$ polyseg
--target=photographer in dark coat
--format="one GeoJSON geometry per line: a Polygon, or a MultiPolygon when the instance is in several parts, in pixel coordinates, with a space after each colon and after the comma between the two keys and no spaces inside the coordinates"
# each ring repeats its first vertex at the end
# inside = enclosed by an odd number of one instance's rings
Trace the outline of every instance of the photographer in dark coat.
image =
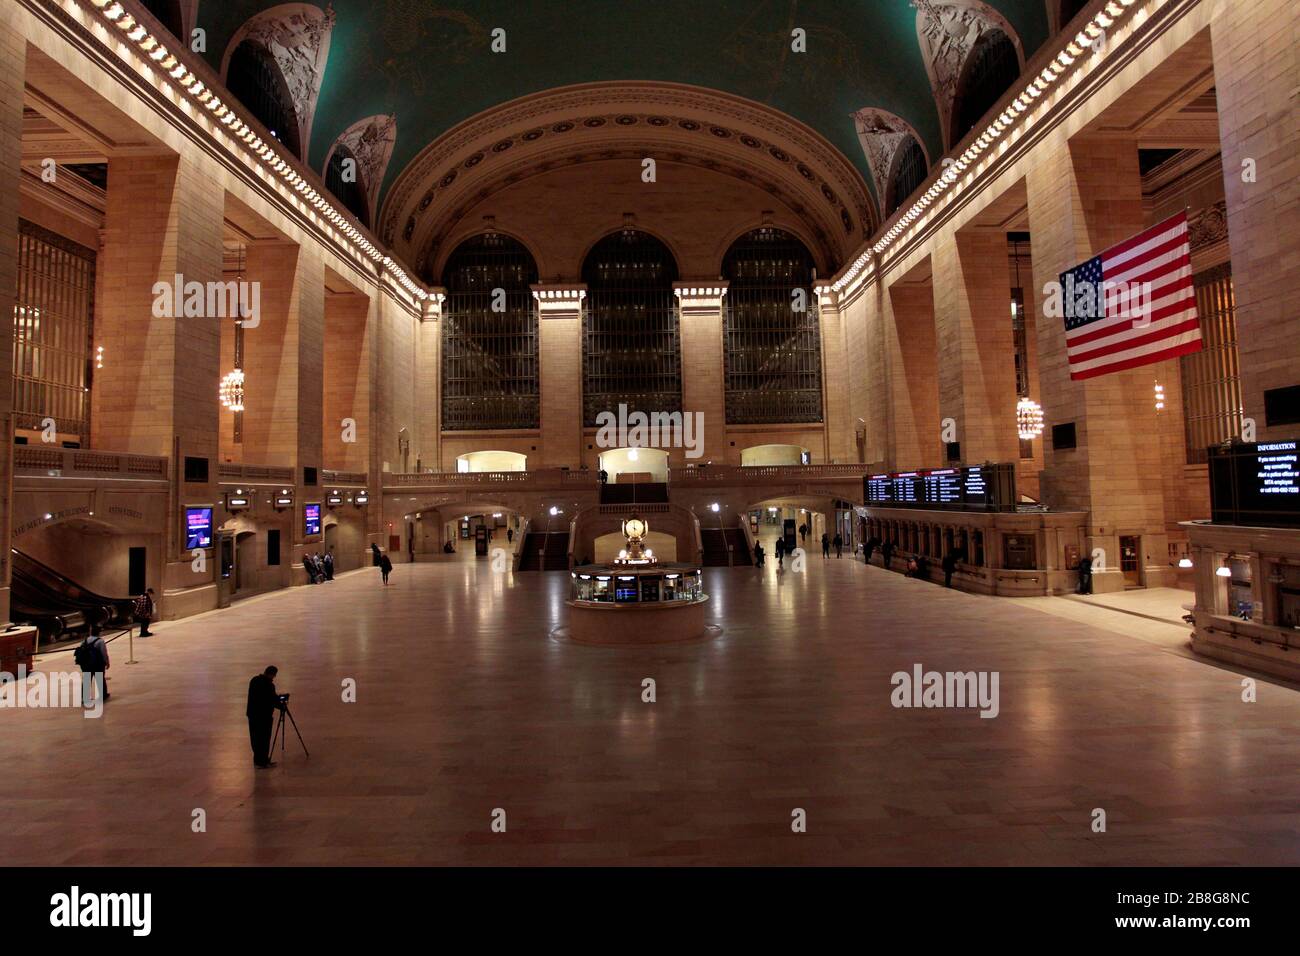
{"type": "Polygon", "coordinates": [[[271,743],[273,714],[279,704],[274,683],[278,670],[275,666],[268,666],[263,673],[252,678],[249,683],[246,715],[248,719],[250,740],[255,768],[262,769],[276,766],[270,759],[269,751],[271,743]]]}

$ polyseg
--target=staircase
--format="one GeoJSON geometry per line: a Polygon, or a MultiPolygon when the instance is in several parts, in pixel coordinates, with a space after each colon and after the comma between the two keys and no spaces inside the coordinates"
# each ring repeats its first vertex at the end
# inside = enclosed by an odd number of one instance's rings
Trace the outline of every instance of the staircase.
{"type": "Polygon", "coordinates": [[[518,571],[568,570],[568,548],[569,534],[565,532],[529,532],[526,537],[521,554],[518,571]]]}
{"type": "Polygon", "coordinates": [[[753,558],[746,537],[743,530],[738,528],[725,529],[726,542],[732,547],[732,558],[734,566],[753,566],[753,558]]]}
{"type": "Polygon", "coordinates": [[[703,565],[709,567],[726,567],[730,565],[727,549],[727,540],[723,531],[718,529],[705,529],[700,530],[703,553],[703,565]]]}
{"type": "Polygon", "coordinates": [[[600,491],[600,504],[665,503],[669,501],[667,484],[660,482],[644,482],[646,483],[602,484],[600,491]]]}

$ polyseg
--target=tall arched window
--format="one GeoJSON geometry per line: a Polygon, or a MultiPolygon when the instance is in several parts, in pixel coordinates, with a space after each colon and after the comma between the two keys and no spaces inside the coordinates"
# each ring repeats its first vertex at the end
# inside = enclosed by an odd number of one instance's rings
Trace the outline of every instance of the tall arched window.
{"type": "Polygon", "coordinates": [[[993,29],[980,37],[963,68],[954,100],[951,145],[956,145],[983,117],[1019,77],[1019,62],[1014,43],[1000,30],[993,29]]]}
{"type": "Polygon", "coordinates": [[[270,53],[259,44],[246,40],[239,45],[231,56],[227,74],[227,88],[295,156],[301,156],[298,122],[289,90],[278,65],[270,53]]]}
{"type": "Polygon", "coordinates": [[[723,263],[723,276],[730,281],[726,298],[724,344],[726,418],[728,424],[822,422],[821,354],[818,319],[812,289],[815,265],[807,249],[796,237],[778,229],[764,226],[741,237],[729,248],[723,263]]]}
{"type": "Polygon", "coordinates": [[[369,203],[365,187],[361,180],[361,172],[351,151],[344,145],[338,144],[332,153],[326,172],[326,188],[364,225],[369,227],[369,203]],[[345,172],[350,169],[350,179],[345,172]]]}
{"type": "Polygon", "coordinates": [[[915,138],[909,135],[899,149],[893,162],[892,169],[887,188],[885,217],[891,216],[924,181],[928,172],[928,168],[924,152],[915,138]]]}
{"type": "Polygon", "coordinates": [[[442,429],[447,430],[474,430],[539,428],[539,371],[537,315],[530,286],[539,279],[535,262],[526,248],[515,239],[492,232],[463,241],[451,255],[442,274],[447,293],[442,320],[442,429]]]}
{"type": "Polygon", "coordinates": [[[583,320],[584,422],[589,427],[595,427],[597,414],[606,410],[617,412],[619,404],[626,404],[629,411],[672,412],[681,410],[681,374],[679,316],[672,286],[677,277],[677,267],[671,252],[658,239],[634,229],[626,229],[602,239],[589,251],[581,274],[588,288],[583,320]]]}

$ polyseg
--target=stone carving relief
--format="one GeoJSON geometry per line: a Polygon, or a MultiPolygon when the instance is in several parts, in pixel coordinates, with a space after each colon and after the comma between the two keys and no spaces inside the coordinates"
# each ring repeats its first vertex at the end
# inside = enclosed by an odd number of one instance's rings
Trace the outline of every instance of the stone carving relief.
{"type": "Polygon", "coordinates": [[[1189,217],[1188,225],[1189,245],[1192,250],[1198,250],[1228,239],[1228,222],[1226,212],[1226,201],[1221,200],[1216,203],[1205,207],[1189,217]]]}
{"type": "Polygon", "coordinates": [[[945,148],[952,144],[948,142],[952,109],[963,67],[979,39],[992,30],[1002,31],[1014,44],[1022,66],[1024,62],[1023,48],[1016,33],[1002,15],[978,0],[908,0],[917,11],[917,28],[918,38],[944,134],[945,148]]]}
{"type": "Polygon", "coordinates": [[[338,137],[326,156],[322,169],[323,177],[328,169],[333,152],[340,145],[345,146],[356,160],[358,180],[366,193],[370,214],[370,221],[374,223],[379,193],[396,140],[396,116],[379,114],[365,118],[353,124],[338,137]]]}
{"type": "Polygon", "coordinates": [[[231,56],[240,43],[246,40],[254,42],[269,51],[280,69],[288,89],[299,125],[300,141],[305,156],[310,141],[311,127],[327,60],[330,39],[336,16],[332,6],[324,10],[307,3],[287,3],[266,10],[250,19],[235,33],[224,56],[222,74],[224,80],[231,56]]]}
{"type": "Polygon", "coordinates": [[[925,153],[925,145],[910,124],[893,114],[883,110],[867,107],[858,110],[851,115],[870,170],[880,213],[883,220],[890,173],[899,150],[910,136],[915,139],[925,153]]]}

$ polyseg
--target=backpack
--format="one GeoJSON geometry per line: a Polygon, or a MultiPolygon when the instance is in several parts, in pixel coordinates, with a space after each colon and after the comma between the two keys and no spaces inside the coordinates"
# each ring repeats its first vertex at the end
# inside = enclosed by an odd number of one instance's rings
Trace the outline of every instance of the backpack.
{"type": "Polygon", "coordinates": [[[73,657],[76,664],[82,671],[94,671],[99,669],[99,655],[96,649],[88,639],[76,647],[73,657]]]}

